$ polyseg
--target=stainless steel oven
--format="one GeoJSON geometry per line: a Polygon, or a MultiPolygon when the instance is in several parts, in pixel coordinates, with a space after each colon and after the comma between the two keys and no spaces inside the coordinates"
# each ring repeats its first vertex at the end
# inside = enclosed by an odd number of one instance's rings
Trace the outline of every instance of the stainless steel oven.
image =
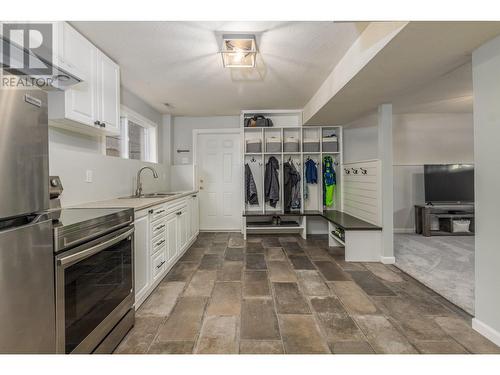
{"type": "MultiPolygon", "coordinates": [[[[56,254],[55,259],[56,299],[56,344],[58,353],[78,353],[111,352],[128,330],[133,324],[134,284],[133,256],[134,252],[134,231],[133,222],[63,252],[56,254]],[[120,335],[114,334],[118,339],[111,343],[106,342],[114,329],[121,325],[125,326],[120,331],[126,330],[120,335]],[[107,351],[101,346],[108,346],[107,351]],[[127,324],[123,324],[124,318],[127,324]]],[[[94,232],[96,227],[94,222],[94,232]]]]}

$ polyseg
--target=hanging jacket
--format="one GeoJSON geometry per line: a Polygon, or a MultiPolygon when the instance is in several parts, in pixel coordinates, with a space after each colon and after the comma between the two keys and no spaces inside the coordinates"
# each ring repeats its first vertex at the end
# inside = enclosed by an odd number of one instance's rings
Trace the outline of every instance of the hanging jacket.
{"type": "Polygon", "coordinates": [[[323,159],[323,202],[326,207],[332,207],[334,200],[334,196],[336,184],[336,174],[333,165],[333,160],[331,156],[325,156],[323,159]]]}
{"type": "MultiPolygon", "coordinates": [[[[309,196],[308,184],[307,183],[307,177],[306,180],[306,184],[304,184],[304,200],[308,200],[309,196]]],[[[303,171],[305,177],[307,170],[307,168],[306,163],[304,163],[304,169],[303,171]]]]}
{"type": "Polygon", "coordinates": [[[259,204],[258,199],[257,189],[253,176],[252,172],[248,164],[246,162],[245,167],[245,197],[246,203],[250,204],[251,205],[257,205],[259,204]]]}
{"type": "Polygon", "coordinates": [[[292,165],[297,172],[299,177],[299,181],[296,185],[292,187],[292,200],[291,209],[294,210],[300,210],[301,208],[301,199],[302,201],[301,192],[301,185],[303,185],[299,182],[301,181],[300,173],[294,165],[292,160],[292,165]]]}
{"type": "Polygon", "coordinates": [[[300,199],[298,203],[297,203],[297,188],[301,179],[299,173],[295,167],[292,162],[286,162],[283,166],[284,192],[284,208],[285,212],[289,212],[291,208],[296,208],[297,204],[298,204],[300,208],[300,199]]]}
{"type": "Polygon", "coordinates": [[[316,184],[318,179],[316,162],[312,159],[308,159],[305,164],[306,172],[305,170],[306,183],[316,184]]]}
{"type": "Polygon", "coordinates": [[[269,202],[270,206],[274,208],[279,200],[280,196],[279,176],[278,173],[279,167],[279,163],[277,159],[273,156],[271,156],[266,164],[265,170],[264,183],[264,190],[265,202],[269,202]]]}

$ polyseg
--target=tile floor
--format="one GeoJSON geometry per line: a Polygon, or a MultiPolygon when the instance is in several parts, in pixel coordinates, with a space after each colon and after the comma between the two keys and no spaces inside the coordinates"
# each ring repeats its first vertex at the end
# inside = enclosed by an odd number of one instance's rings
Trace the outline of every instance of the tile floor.
{"type": "Polygon", "coordinates": [[[360,353],[500,353],[499,348],[471,329],[470,316],[396,268],[377,263],[345,263],[342,248],[328,248],[326,238],[316,237],[304,240],[296,236],[251,236],[245,241],[237,233],[201,233],[197,240],[136,313],[136,324],[114,353],[213,353],[232,354],[331,353],[335,354],[360,353]]]}

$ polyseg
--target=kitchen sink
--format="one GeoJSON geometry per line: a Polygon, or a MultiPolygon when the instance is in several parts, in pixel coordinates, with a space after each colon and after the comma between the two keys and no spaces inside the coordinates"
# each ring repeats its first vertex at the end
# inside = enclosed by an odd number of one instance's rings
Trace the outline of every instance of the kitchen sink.
{"type": "Polygon", "coordinates": [[[132,196],[122,197],[119,199],[123,199],[142,198],[162,198],[172,196],[179,194],[179,193],[172,192],[174,193],[164,193],[159,192],[155,193],[151,193],[143,194],[139,196],[132,195],[132,196]]]}

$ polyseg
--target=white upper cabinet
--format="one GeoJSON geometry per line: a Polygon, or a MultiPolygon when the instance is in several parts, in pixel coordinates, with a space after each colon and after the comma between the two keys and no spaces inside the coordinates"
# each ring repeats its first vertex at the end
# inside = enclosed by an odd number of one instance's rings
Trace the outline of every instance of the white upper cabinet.
{"type": "Polygon", "coordinates": [[[90,78],[94,76],[94,59],[95,47],[90,42],[67,23],[65,22],[59,22],[54,25],[55,37],[57,40],[55,47],[57,48],[56,57],[58,66],[66,70],[86,82],[90,81],[90,78]]]}
{"type": "Polygon", "coordinates": [[[64,91],[49,92],[49,104],[48,108],[50,124],[75,131],[94,134],[119,134],[120,83],[119,66],[105,55],[84,37],[68,24],[64,22],[56,23],[57,50],[55,54],[58,65],[83,81],[64,91]]]}
{"type": "Polygon", "coordinates": [[[115,133],[119,133],[120,121],[120,70],[118,65],[100,51],[98,51],[97,58],[97,94],[99,113],[98,117],[100,122],[107,132],[115,133]]]}

